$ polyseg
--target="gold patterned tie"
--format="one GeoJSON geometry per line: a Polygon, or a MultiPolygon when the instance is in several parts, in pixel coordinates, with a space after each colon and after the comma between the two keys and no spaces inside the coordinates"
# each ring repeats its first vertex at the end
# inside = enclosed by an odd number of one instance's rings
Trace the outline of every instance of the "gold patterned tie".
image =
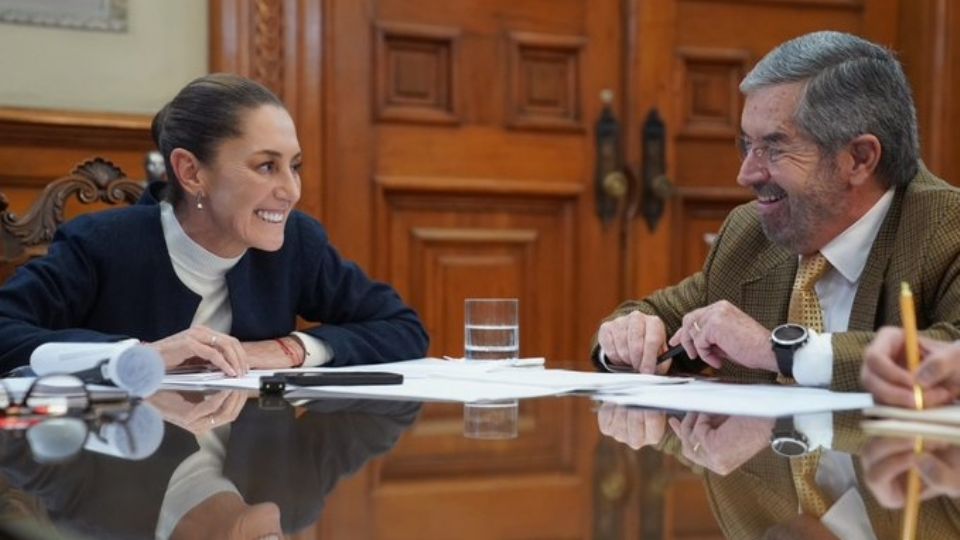
{"type": "MultiPolygon", "coordinates": [[[[803,257],[800,262],[793,285],[788,310],[788,322],[800,325],[818,332],[822,332],[824,328],[822,309],[814,287],[830,267],[829,261],[818,251],[815,255],[803,257]]],[[[781,374],[777,374],[777,382],[781,384],[794,384],[794,380],[781,374]]]]}
{"type": "Polygon", "coordinates": [[[822,309],[814,287],[830,267],[829,261],[818,251],[815,255],[803,257],[799,265],[792,290],[789,307],[788,321],[820,332],[824,331],[824,326],[822,309]]]}
{"type": "MultiPolygon", "coordinates": [[[[829,263],[821,253],[802,258],[795,279],[790,301],[788,321],[820,332],[824,330],[823,312],[814,287],[830,267],[829,263]]],[[[817,486],[815,479],[822,451],[818,449],[806,454],[789,460],[800,509],[803,513],[820,518],[829,508],[829,502],[817,486]]]]}

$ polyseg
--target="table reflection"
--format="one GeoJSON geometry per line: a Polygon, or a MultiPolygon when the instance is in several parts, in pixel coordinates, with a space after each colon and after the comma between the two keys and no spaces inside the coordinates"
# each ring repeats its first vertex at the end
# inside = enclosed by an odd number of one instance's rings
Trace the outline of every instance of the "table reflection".
{"type": "Polygon", "coordinates": [[[5,524],[10,525],[15,516],[29,521],[32,528],[55,527],[59,530],[94,538],[255,538],[298,531],[315,524],[321,514],[325,498],[343,476],[354,473],[372,458],[389,450],[416,419],[421,407],[418,403],[348,399],[317,400],[295,407],[281,400],[265,407],[242,392],[184,392],[162,391],[140,406],[159,412],[166,422],[157,451],[145,459],[133,460],[113,452],[101,452],[89,446],[68,460],[48,464],[37,460],[22,432],[0,431],[0,475],[4,484],[5,524]]]}
{"type": "Polygon", "coordinates": [[[957,504],[960,493],[960,447],[945,442],[925,441],[923,453],[914,453],[914,438],[869,437],[860,429],[861,413],[825,413],[781,419],[730,416],[699,413],[679,413],[603,404],[596,410],[599,431],[633,451],[648,447],[670,457],[701,476],[714,514],[726,538],[900,538],[906,498],[907,475],[911,467],[918,467],[923,484],[917,538],[954,538],[960,536],[960,509],[957,504]],[[817,460],[811,487],[827,502],[823,513],[805,511],[803,479],[797,474],[797,462],[815,455],[817,460]],[[802,452],[789,456],[790,445],[771,445],[772,441],[782,441],[784,426],[790,426],[802,452]]]}

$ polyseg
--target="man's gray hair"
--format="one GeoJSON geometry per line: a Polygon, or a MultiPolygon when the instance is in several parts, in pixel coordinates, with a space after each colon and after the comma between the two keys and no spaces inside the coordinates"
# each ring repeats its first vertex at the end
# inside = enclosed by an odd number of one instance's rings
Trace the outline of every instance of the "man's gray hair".
{"type": "Polygon", "coordinates": [[[899,62],[890,50],[850,34],[832,31],[821,31],[798,37],[782,44],[765,56],[740,83],[740,91],[746,95],[757,89],[785,83],[804,82],[804,89],[794,117],[797,128],[812,138],[825,155],[832,156],[855,137],[871,133],[879,139],[882,149],[881,157],[877,167],[877,177],[888,186],[905,185],[918,171],[919,149],[916,113],[910,88],[899,62]]]}

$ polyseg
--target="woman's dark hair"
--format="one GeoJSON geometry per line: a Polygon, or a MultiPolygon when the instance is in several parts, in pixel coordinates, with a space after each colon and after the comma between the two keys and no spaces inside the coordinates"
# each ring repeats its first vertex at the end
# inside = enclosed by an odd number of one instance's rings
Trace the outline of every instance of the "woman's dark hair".
{"type": "Polygon", "coordinates": [[[188,150],[202,163],[209,163],[214,159],[216,150],[223,141],[242,135],[241,127],[242,113],[268,104],[284,107],[279,98],[268,89],[255,81],[231,74],[217,73],[197,78],[188,84],[166,105],[154,117],[151,129],[154,141],[163,157],[169,184],[166,197],[173,204],[183,199],[184,191],[173,169],[170,158],[173,150],[177,148],[188,150]]]}

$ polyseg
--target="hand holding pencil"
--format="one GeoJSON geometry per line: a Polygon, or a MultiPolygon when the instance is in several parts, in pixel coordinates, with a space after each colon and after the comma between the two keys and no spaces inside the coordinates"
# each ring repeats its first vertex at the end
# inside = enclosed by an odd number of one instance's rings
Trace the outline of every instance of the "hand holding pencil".
{"type": "Polygon", "coordinates": [[[865,389],[871,393],[876,403],[916,409],[915,385],[921,387],[925,409],[953,403],[960,395],[960,342],[946,342],[918,336],[919,357],[920,363],[915,374],[911,373],[908,366],[905,330],[898,327],[885,327],[880,329],[874,339],[865,351],[861,375],[861,380],[865,389]]]}

